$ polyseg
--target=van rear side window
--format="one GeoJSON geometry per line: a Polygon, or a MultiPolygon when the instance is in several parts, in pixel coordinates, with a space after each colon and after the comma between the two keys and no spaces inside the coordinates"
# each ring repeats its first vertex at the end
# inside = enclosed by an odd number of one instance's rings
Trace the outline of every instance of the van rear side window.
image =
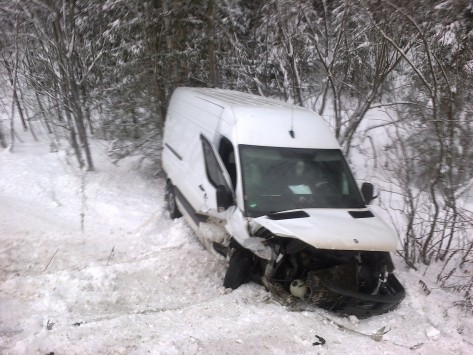
{"type": "Polygon", "coordinates": [[[234,148],[231,142],[227,138],[223,137],[220,142],[219,151],[220,156],[231,179],[232,185],[234,190],[236,189],[237,177],[234,148]]]}
{"type": "Polygon", "coordinates": [[[227,184],[224,176],[217,159],[212,148],[212,147],[205,137],[201,136],[202,145],[205,163],[206,173],[210,183],[215,187],[217,187],[221,185],[226,186],[227,184]]]}

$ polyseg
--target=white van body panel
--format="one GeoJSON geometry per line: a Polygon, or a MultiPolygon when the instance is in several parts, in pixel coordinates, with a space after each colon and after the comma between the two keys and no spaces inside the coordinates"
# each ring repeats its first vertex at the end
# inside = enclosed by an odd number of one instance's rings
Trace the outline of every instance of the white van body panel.
{"type": "Polygon", "coordinates": [[[172,97],[166,119],[166,127],[164,133],[163,167],[171,180],[179,183],[179,189],[196,211],[205,212],[209,211],[208,200],[216,200],[210,196],[211,192],[204,191],[207,183],[205,168],[201,146],[200,133],[211,139],[214,137],[223,107],[198,100],[190,100],[185,91],[177,90],[172,97]]]}
{"type": "Polygon", "coordinates": [[[354,250],[369,251],[385,251],[396,252],[396,235],[383,220],[377,217],[356,219],[350,216],[348,210],[340,209],[305,209],[304,211],[308,213],[310,217],[304,218],[277,220],[272,220],[265,216],[253,219],[255,222],[271,231],[276,235],[283,237],[297,238],[308,244],[320,249],[354,250]]]}
{"type": "MultiPolygon", "coordinates": [[[[210,239],[221,242],[228,233],[242,245],[264,258],[268,259],[270,250],[248,232],[256,225],[266,228],[276,235],[283,237],[297,238],[317,248],[324,249],[378,251],[395,251],[397,240],[395,232],[375,214],[370,218],[353,218],[346,209],[305,209],[309,217],[280,220],[272,220],[265,216],[255,218],[245,217],[241,167],[238,147],[242,145],[272,147],[302,148],[313,149],[341,149],[330,129],[319,115],[310,110],[268,98],[228,90],[195,88],[177,88],[173,94],[166,119],[163,140],[164,146],[162,158],[163,168],[168,178],[195,212],[211,218],[206,223],[211,223],[223,232],[221,237],[216,237],[215,228],[210,239]],[[216,188],[209,182],[206,172],[201,139],[203,133],[217,148],[222,136],[227,138],[234,147],[236,174],[236,184],[234,191],[236,205],[223,212],[216,211],[216,188]]],[[[177,199],[177,205],[201,239],[207,238],[201,235],[206,228],[202,227],[203,222],[196,222],[189,213],[185,212],[184,201],[177,199]]],[[[362,212],[370,208],[361,208],[362,212]]]]}
{"type": "Polygon", "coordinates": [[[260,108],[246,107],[238,107],[233,109],[236,120],[235,125],[236,137],[239,144],[295,148],[301,148],[340,149],[339,144],[323,120],[313,112],[297,107],[290,107],[281,108],[267,107],[260,108]],[[288,133],[292,129],[294,132],[294,138],[288,133]]]}
{"type": "Polygon", "coordinates": [[[227,222],[225,226],[226,229],[231,236],[236,239],[239,244],[245,248],[249,249],[255,254],[260,257],[264,259],[269,260],[272,256],[270,248],[265,244],[263,239],[256,237],[250,235],[249,231],[250,231],[249,227],[248,220],[243,214],[241,210],[235,207],[231,207],[227,216],[227,222]]]}

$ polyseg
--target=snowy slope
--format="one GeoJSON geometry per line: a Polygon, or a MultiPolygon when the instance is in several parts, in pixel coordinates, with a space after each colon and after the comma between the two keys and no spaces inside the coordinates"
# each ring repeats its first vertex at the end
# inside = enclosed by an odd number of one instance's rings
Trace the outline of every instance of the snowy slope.
{"type": "Polygon", "coordinates": [[[83,176],[64,152],[50,153],[46,142],[35,143],[25,134],[21,134],[25,142],[16,144],[15,152],[0,151],[0,353],[5,354],[189,354],[428,354],[473,354],[473,321],[458,308],[452,306],[457,298],[439,289],[422,275],[404,268],[398,259],[397,275],[408,291],[406,299],[396,311],[366,320],[341,318],[322,310],[313,312],[289,312],[281,306],[260,285],[248,284],[232,292],[222,289],[222,284],[226,263],[204,250],[182,220],[172,221],[166,215],[163,199],[163,180],[146,178],[136,168],[131,159],[116,166],[109,163],[102,152],[105,146],[98,141],[94,148],[98,171],[83,176]],[[390,330],[379,342],[339,327],[336,323],[370,335],[383,326],[390,330]],[[425,281],[432,292],[427,296],[418,280],[425,281]],[[81,232],[81,211],[85,211],[84,228],[81,232]],[[318,340],[317,335],[327,342],[323,345],[314,345],[318,340]]]}

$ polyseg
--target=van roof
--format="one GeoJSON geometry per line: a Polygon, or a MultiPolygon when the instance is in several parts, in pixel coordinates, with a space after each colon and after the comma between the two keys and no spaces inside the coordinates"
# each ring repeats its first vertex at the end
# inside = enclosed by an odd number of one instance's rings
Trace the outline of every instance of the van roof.
{"type": "Polygon", "coordinates": [[[226,113],[221,114],[222,120],[227,122],[231,125],[237,144],[272,146],[299,148],[340,149],[339,144],[323,119],[316,113],[309,109],[283,102],[278,100],[230,90],[207,88],[195,88],[183,87],[176,89],[178,96],[187,99],[191,96],[221,107],[226,113]]]}
{"type": "Polygon", "coordinates": [[[239,106],[250,107],[261,107],[276,106],[289,108],[306,110],[306,108],[289,103],[270,98],[247,93],[232,90],[228,90],[212,88],[200,88],[184,87],[180,89],[194,92],[197,96],[205,96],[205,98],[214,103],[223,106],[230,106],[234,107],[239,106]]]}

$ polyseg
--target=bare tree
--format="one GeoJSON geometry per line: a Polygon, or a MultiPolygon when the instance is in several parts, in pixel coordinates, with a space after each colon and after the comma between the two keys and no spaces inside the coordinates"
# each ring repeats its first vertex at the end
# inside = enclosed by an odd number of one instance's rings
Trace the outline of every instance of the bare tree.
{"type": "MultiPolygon", "coordinates": [[[[301,9],[304,15],[303,19],[307,24],[308,34],[316,51],[324,73],[324,87],[319,112],[323,114],[327,106],[327,99],[331,98],[335,133],[348,155],[353,142],[354,137],[367,113],[374,104],[379,104],[385,90],[393,72],[398,66],[403,57],[391,43],[380,35],[375,26],[367,24],[372,16],[372,9],[362,5],[357,1],[345,1],[334,4],[323,1],[321,6],[307,6],[301,9]]],[[[400,46],[404,52],[408,52],[412,46],[412,41],[407,40],[400,46]]],[[[387,26],[393,20],[389,18],[383,18],[383,24],[377,26],[387,26]]]]}
{"type": "MultiPolygon", "coordinates": [[[[404,85],[410,84],[409,99],[414,105],[398,106],[398,115],[404,118],[405,131],[393,140],[391,150],[393,157],[387,166],[394,171],[393,177],[397,182],[404,201],[403,211],[407,224],[405,231],[403,255],[410,265],[420,261],[427,265],[436,261],[443,262],[443,268],[438,278],[444,283],[458,272],[471,257],[472,247],[470,235],[473,227],[473,215],[466,207],[462,196],[471,187],[473,147],[471,141],[472,123],[470,118],[471,108],[472,73],[465,64],[472,59],[464,49],[471,45],[467,43],[461,27],[457,34],[449,32],[449,36],[457,36],[458,40],[453,48],[451,42],[443,42],[442,37],[452,28],[447,24],[443,27],[438,25],[430,26],[425,22],[420,24],[413,13],[393,2],[387,1],[383,3],[403,17],[403,29],[408,30],[416,44],[409,53],[402,49],[393,37],[380,27],[373,17],[372,21],[381,35],[402,55],[406,75],[404,85]],[[444,56],[447,51],[453,52],[453,56],[444,56]]],[[[440,23],[445,20],[440,7],[429,15],[439,19],[440,23]]]]}

